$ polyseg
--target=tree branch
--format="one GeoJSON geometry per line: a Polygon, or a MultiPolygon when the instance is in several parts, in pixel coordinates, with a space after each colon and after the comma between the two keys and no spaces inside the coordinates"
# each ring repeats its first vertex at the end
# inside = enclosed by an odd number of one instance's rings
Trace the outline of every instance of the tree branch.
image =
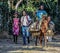
{"type": "Polygon", "coordinates": [[[16,11],[19,5],[23,0],[19,0],[16,5],[15,7],[16,11]]]}

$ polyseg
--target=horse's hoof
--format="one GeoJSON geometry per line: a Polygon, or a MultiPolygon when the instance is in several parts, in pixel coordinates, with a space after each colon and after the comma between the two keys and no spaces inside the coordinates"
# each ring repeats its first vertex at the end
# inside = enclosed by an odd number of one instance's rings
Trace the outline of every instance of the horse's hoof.
{"type": "Polygon", "coordinates": [[[43,46],[40,46],[40,48],[43,48],[43,46]]]}
{"type": "Polygon", "coordinates": [[[45,46],[46,49],[48,46],[45,46]]]}
{"type": "Polygon", "coordinates": [[[40,48],[43,48],[42,44],[41,46],[40,44],[40,48]]]}
{"type": "Polygon", "coordinates": [[[37,46],[37,44],[34,45],[37,46]]]}

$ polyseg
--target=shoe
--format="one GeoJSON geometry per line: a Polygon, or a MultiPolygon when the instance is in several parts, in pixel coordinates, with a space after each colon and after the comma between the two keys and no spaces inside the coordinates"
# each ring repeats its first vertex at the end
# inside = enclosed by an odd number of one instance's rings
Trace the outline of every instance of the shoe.
{"type": "Polygon", "coordinates": [[[27,44],[22,44],[25,46],[27,44]]]}

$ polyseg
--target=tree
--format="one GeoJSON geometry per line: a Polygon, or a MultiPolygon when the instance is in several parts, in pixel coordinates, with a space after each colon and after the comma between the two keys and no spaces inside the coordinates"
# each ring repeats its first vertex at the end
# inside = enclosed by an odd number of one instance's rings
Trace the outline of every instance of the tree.
{"type": "Polygon", "coordinates": [[[16,11],[19,5],[23,0],[19,0],[16,5],[15,7],[16,11]]]}
{"type": "MultiPolygon", "coordinates": [[[[46,8],[45,8],[48,13],[48,14],[51,14],[53,18],[52,20],[55,22],[59,25],[57,22],[59,19],[56,20],[57,17],[57,10],[58,8],[57,8],[57,2],[58,0],[1,0],[3,2],[3,1],[6,1],[6,4],[2,4],[2,7],[4,5],[5,7],[4,8],[6,10],[6,12],[8,12],[7,9],[9,5],[9,13],[11,11],[13,12],[12,10],[17,10],[21,14],[21,12],[23,9],[26,9],[31,17],[35,19],[33,16],[33,12],[37,10],[40,4],[44,4],[46,8]],[[6,8],[7,2],[8,2],[8,6],[6,8]],[[9,1],[9,2],[8,1],[9,1]]],[[[60,9],[60,8],[59,9],[60,9]]],[[[60,10],[59,10],[60,11],[60,10]]],[[[5,13],[5,12],[4,12],[5,13]]],[[[12,15],[11,16],[12,16],[12,15]]]]}

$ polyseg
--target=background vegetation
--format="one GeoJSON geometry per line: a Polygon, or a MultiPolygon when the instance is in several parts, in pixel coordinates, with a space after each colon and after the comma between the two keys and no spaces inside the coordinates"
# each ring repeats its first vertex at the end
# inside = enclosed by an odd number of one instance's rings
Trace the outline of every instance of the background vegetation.
{"type": "MultiPolygon", "coordinates": [[[[58,4],[58,0],[22,0],[22,1],[19,5],[17,9],[17,10],[19,14],[19,19],[21,17],[22,13],[21,13],[23,9],[26,9],[28,13],[31,17],[33,19],[35,19],[35,17],[34,13],[38,8],[40,4],[44,4],[45,8],[45,9],[49,15],[50,14],[52,17],[52,19],[56,25],[56,30],[59,31],[60,31],[60,23],[59,19],[60,21],[59,15],[58,15],[60,10],[58,9],[60,8],[58,4]]],[[[0,28],[7,31],[9,29],[5,29],[9,26],[7,24],[9,19],[10,20],[13,18],[13,13],[14,13],[16,9],[15,10],[16,4],[21,0],[0,0],[0,7],[2,10],[1,9],[2,13],[0,13],[2,16],[1,20],[2,18],[2,23],[1,21],[2,25],[2,28],[0,28]],[[10,18],[11,16],[11,19],[10,18]]]]}

